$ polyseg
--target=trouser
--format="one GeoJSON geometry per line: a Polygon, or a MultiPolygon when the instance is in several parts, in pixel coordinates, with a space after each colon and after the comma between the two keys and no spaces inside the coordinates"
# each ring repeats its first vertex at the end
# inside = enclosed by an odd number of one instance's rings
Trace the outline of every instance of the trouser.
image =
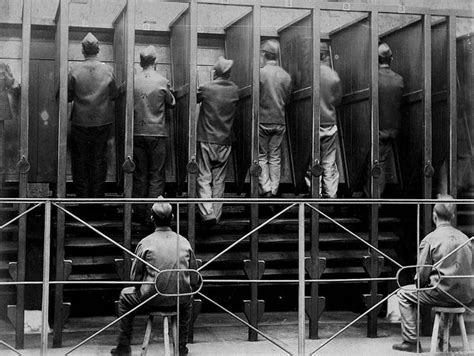
{"type": "MultiPolygon", "coordinates": [[[[131,310],[146,299],[141,298],[140,292],[134,287],[127,287],[122,290],[119,298],[118,309],[119,317],[131,310]]],[[[179,310],[179,347],[180,349],[185,347],[187,342],[189,327],[192,311],[192,301],[188,301],[185,303],[180,303],[179,310]]],[[[133,329],[133,320],[136,314],[135,312],[119,320],[121,321],[119,326],[120,332],[118,339],[118,343],[122,345],[130,345],[132,339],[133,329]]],[[[145,304],[139,311],[176,311],[177,307],[173,306],[159,307],[161,306],[150,304],[145,304]]],[[[147,303],[153,303],[152,301],[147,303]]]]}
{"type": "MultiPolygon", "coordinates": [[[[426,291],[421,291],[417,292],[412,290],[400,289],[397,294],[399,299],[399,303],[401,319],[401,329],[403,341],[414,343],[416,342],[417,307],[417,301],[419,298],[420,305],[432,306],[449,307],[456,306],[455,302],[450,303],[445,300],[440,300],[435,298],[426,291]]],[[[405,286],[404,288],[414,289],[416,285],[411,285],[409,286],[405,286]]]]}
{"type": "MultiPolygon", "coordinates": [[[[197,149],[197,163],[198,167],[197,188],[198,197],[203,198],[222,198],[224,195],[228,160],[231,152],[231,145],[225,145],[203,142],[198,142],[197,149]]],[[[215,219],[218,221],[222,213],[222,203],[213,203],[208,202],[198,204],[201,215],[204,221],[215,219]]]]}
{"type": "MultiPolygon", "coordinates": [[[[135,165],[135,169],[133,175],[133,197],[138,198],[156,198],[163,195],[165,190],[165,171],[166,155],[167,137],[141,136],[134,136],[133,158],[135,165]]],[[[149,215],[149,210],[147,205],[137,205],[135,210],[142,215],[149,215]]]]}
{"type": "Polygon", "coordinates": [[[330,136],[325,136],[320,138],[321,165],[323,169],[323,172],[321,178],[321,198],[337,198],[337,193],[339,181],[339,174],[336,161],[337,132],[330,136]]]}
{"type": "Polygon", "coordinates": [[[281,145],[286,129],[286,125],[274,124],[259,124],[259,164],[262,169],[259,179],[260,194],[265,194],[269,192],[275,195],[277,194],[280,181],[281,169],[281,145]]]}
{"type": "MultiPolygon", "coordinates": [[[[389,164],[391,155],[393,155],[393,143],[392,139],[388,139],[384,140],[379,140],[379,166],[381,170],[381,175],[375,181],[378,187],[380,196],[382,196],[384,192],[386,184],[387,178],[388,173],[391,171],[387,164],[389,164]]],[[[371,197],[370,190],[370,182],[371,170],[370,157],[368,157],[367,162],[368,167],[366,181],[364,187],[364,192],[367,197],[371,197]]]]}
{"type": "Polygon", "coordinates": [[[73,124],[71,128],[71,159],[73,180],[77,197],[83,198],[84,197],[99,198],[105,196],[104,188],[107,172],[107,142],[110,134],[111,124],[93,127],[84,127],[73,124]]]}

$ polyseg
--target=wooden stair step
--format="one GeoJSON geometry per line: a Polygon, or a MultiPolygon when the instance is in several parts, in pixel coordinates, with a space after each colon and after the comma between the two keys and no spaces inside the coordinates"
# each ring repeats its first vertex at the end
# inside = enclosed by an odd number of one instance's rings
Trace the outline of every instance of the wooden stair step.
{"type": "Polygon", "coordinates": [[[0,244],[0,254],[5,254],[16,253],[18,247],[17,242],[11,241],[1,241],[0,244]]]}

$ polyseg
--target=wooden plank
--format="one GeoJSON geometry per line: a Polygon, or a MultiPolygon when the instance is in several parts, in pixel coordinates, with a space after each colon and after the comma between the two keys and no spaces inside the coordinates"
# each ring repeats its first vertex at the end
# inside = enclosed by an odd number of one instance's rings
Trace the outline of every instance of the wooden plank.
{"type": "Polygon", "coordinates": [[[448,22],[447,55],[448,69],[447,67],[448,102],[449,136],[448,187],[449,194],[455,198],[457,197],[457,98],[456,65],[456,16],[448,16],[448,22]]]}
{"type": "MultiPolygon", "coordinates": [[[[59,0],[58,13],[59,16],[56,29],[57,71],[56,81],[59,82],[59,113],[58,136],[58,157],[57,180],[57,197],[61,198],[66,197],[67,146],[68,106],[67,98],[68,84],[68,51],[69,29],[68,24],[69,18],[69,2],[66,0],[59,0]]],[[[57,214],[56,251],[56,280],[60,281],[64,279],[64,258],[65,216],[63,212],[58,209],[57,214]]],[[[63,307],[63,285],[58,284],[55,288],[55,307],[53,345],[55,347],[61,347],[62,343],[63,307]]]]}

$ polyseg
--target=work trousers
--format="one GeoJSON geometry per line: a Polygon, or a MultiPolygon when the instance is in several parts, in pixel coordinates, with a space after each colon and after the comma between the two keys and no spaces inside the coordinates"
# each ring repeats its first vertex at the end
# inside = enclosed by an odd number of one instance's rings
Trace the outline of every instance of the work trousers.
{"type": "Polygon", "coordinates": [[[274,124],[259,124],[259,164],[262,169],[259,179],[260,194],[265,194],[269,192],[274,195],[277,194],[280,181],[281,169],[281,145],[286,129],[286,125],[274,124]]]}
{"type": "Polygon", "coordinates": [[[323,171],[321,178],[321,198],[337,198],[337,193],[339,181],[339,174],[336,161],[337,155],[337,132],[332,135],[320,137],[320,144],[321,164],[323,171]]]}
{"type": "MultiPolygon", "coordinates": [[[[401,319],[401,324],[402,340],[411,343],[416,343],[417,306],[417,294],[419,299],[420,305],[446,307],[454,307],[458,306],[454,301],[451,303],[444,300],[439,300],[430,295],[427,291],[417,291],[401,289],[397,294],[399,299],[399,303],[401,319]]],[[[409,289],[414,289],[416,285],[412,285],[403,287],[409,289]]]]}
{"type": "MultiPolygon", "coordinates": [[[[197,149],[197,163],[198,167],[197,188],[198,197],[203,198],[222,198],[224,195],[228,160],[231,152],[231,145],[225,145],[203,142],[198,142],[197,149]]],[[[200,213],[204,221],[215,219],[219,221],[222,214],[222,203],[215,203],[208,202],[198,204],[200,213]]]]}
{"type": "MultiPolygon", "coordinates": [[[[140,292],[136,287],[127,287],[122,290],[120,296],[118,306],[118,311],[119,317],[123,315],[147,299],[141,297],[140,292]]],[[[189,328],[192,312],[192,301],[188,301],[185,303],[180,303],[179,312],[179,348],[181,349],[185,347],[187,342],[189,328]]],[[[120,320],[120,326],[119,324],[120,333],[118,339],[118,343],[122,345],[130,345],[132,339],[133,329],[133,320],[137,312],[134,312],[120,320]]],[[[138,310],[142,312],[161,311],[165,312],[170,311],[176,311],[177,309],[176,305],[172,306],[161,307],[158,305],[154,305],[152,300],[139,309],[138,310]]]]}
{"type": "MultiPolygon", "coordinates": [[[[381,171],[381,175],[375,181],[378,186],[380,196],[382,196],[384,192],[388,175],[391,170],[389,167],[390,159],[393,154],[393,144],[394,144],[392,139],[386,139],[382,140],[379,140],[379,164],[381,171]]],[[[370,157],[368,157],[367,162],[368,167],[367,172],[366,182],[364,186],[364,192],[367,197],[371,197],[370,190],[370,180],[371,170],[370,157]]]]}
{"type": "Polygon", "coordinates": [[[107,173],[107,146],[112,124],[92,127],[85,127],[72,124],[71,130],[71,159],[73,180],[77,197],[82,198],[86,197],[95,198],[103,197],[105,193],[104,189],[107,173]]]}
{"type": "MultiPolygon", "coordinates": [[[[134,150],[133,158],[135,165],[135,169],[133,175],[133,198],[156,198],[163,195],[165,190],[165,171],[166,155],[167,137],[145,136],[134,136],[134,150]]],[[[134,210],[140,215],[148,216],[150,213],[147,205],[137,205],[134,210]]]]}

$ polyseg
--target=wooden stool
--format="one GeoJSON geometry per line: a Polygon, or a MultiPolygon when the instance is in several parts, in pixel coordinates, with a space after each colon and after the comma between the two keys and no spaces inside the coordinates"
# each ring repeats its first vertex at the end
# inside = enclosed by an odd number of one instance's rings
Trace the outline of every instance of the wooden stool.
{"type": "Polygon", "coordinates": [[[163,317],[163,332],[164,344],[165,356],[170,356],[169,331],[169,320],[171,320],[171,331],[173,343],[174,355],[177,356],[178,354],[178,350],[177,329],[177,312],[150,312],[148,320],[144,338],[142,346],[142,350],[141,355],[143,356],[147,355],[148,348],[151,335],[153,321],[155,317],[163,317]]]}
{"type": "Polygon", "coordinates": [[[445,323],[445,327],[443,331],[443,339],[442,352],[448,352],[449,343],[450,335],[450,329],[452,325],[453,321],[454,315],[457,315],[460,330],[462,338],[464,351],[469,351],[469,346],[465,326],[463,315],[465,312],[465,308],[461,307],[457,308],[439,307],[433,307],[433,311],[435,312],[435,317],[431,341],[431,348],[430,352],[434,354],[437,350],[439,328],[442,315],[445,314],[448,319],[445,323]]]}

